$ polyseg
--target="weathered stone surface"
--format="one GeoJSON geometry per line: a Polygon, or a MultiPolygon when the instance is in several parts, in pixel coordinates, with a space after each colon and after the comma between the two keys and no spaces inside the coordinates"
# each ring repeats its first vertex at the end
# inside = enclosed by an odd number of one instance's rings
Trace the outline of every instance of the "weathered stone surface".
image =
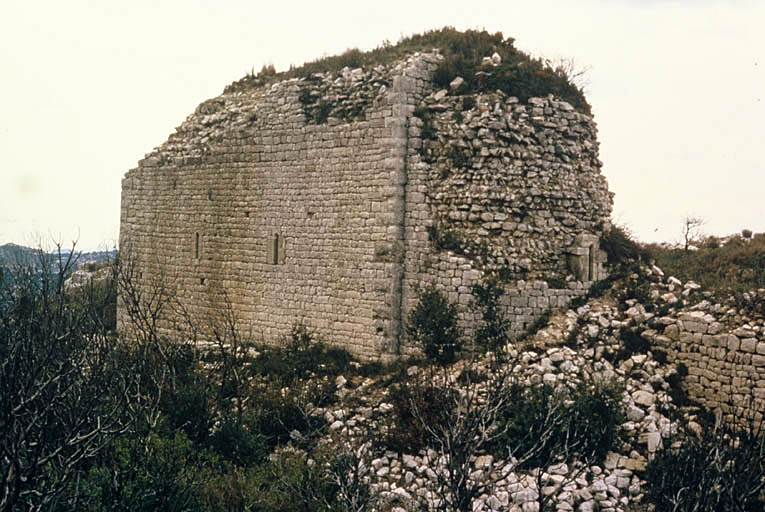
{"type": "MultiPolygon", "coordinates": [[[[475,322],[468,309],[471,288],[488,272],[501,273],[518,304],[504,304],[513,334],[522,332],[550,306],[560,307],[587,289],[585,283],[603,276],[603,257],[595,242],[608,223],[612,203],[598,157],[595,125],[592,118],[553,98],[532,98],[526,105],[499,92],[473,96],[472,108],[459,93],[459,83],[435,92],[429,78],[441,56],[425,52],[389,65],[314,74],[310,79],[293,79],[267,85],[231,89],[199,106],[168,140],[127,173],[123,181],[120,250],[142,270],[137,285],[148,288],[161,277],[164,287],[201,326],[210,325],[229,307],[243,332],[274,344],[301,321],[318,336],[367,360],[394,356],[416,350],[403,335],[402,323],[417,300],[417,289],[429,283],[446,291],[459,306],[460,324],[469,336],[475,322]],[[568,257],[577,253],[579,272],[572,276],[568,257]]],[[[159,326],[164,334],[185,336],[169,309],[159,326]]],[[[120,325],[125,328],[125,311],[120,307],[120,325]]],[[[197,336],[210,338],[203,328],[197,336]]]]}

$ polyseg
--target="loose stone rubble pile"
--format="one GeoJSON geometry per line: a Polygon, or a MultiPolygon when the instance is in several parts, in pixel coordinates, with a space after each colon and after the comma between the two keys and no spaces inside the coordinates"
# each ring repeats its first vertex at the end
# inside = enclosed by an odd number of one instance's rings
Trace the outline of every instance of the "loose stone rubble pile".
{"type": "MultiPolygon", "coordinates": [[[[611,294],[554,316],[549,324],[521,347],[512,347],[507,353],[514,362],[513,375],[520,385],[546,384],[555,388],[573,388],[579,382],[609,382],[621,386],[625,416],[623,444],[607,456],[603,465],[583,468],[561,464],[530,471],[517,471],[513,459],[499,461],[486,453],[473,456],[473,479],[492,483],[474,503],[474,510],[537,511],[537,493],[554,493],[555,510],[618,511],[645,502],[644,483],[638,475],[655,453],[675,440],[680,414],[692,432],[702,430],[695,407],[679,407],[672,400],[687,391],[691,398],[710,407],[728,411],[719,393],[725,386],[716,387],[710,382],[736,382],[742,384],[732,396],[763,398],[761,385],[765,380],[765,364],[757,356],[765,330],[762,318],[765,290],[745,295],[745,305],[735,308],[712,304],[695,283],[682,284],[675,278],[665,278],[660,269],[645,267],[618,283],[611,294]],[[705,347],[722,336],[732,342],[723,348],[734,357],[718,359],[705,347]],[[640,337],[646,345],[624,343],[628,332],[640,337]],[[722,363],[713,379],[702,367],[717,364],[722,363]],[[688,365],[688,375],[678,379],[679,362],[688,365]],[[749,377],[725,377],[732,367],[749,377]],[[700,334],[702,343],[692,341],[700,334]],[[537,481],[544,482],[540,491],[537,481]]],[[[421,510],[439,503],[434,484],[445,463],[441,455],[431,448],[414,453],[366,453],[366,477],[381,510],[421,510]]],[[[354,389],[347,388],[345,378],[337,379],[338,395],[344,398],[340,407],[317,411],[329,422],[333,443],[340,439],[355,447],[373,431],[376,437],[387,428],[394,407],[383,396],[372,399],[374,382],[369,378],[354,389]]],[[[454,366],[452,378],[456,380],[463,368],[454,366]]],[[[485,361],[474,367],[478,372],[485,368],[485,361]]],[[[412,366],[410,374],[422,371],[412,366]]]]}

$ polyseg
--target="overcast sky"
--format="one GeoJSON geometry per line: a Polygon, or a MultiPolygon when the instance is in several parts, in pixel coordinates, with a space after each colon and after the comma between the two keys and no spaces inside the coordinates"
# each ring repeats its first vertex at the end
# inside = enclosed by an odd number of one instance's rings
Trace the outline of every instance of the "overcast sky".
{"type": "Polygon", "coordinates": [[[538,56],[572,58],[579,66],[588,68],[586,92],[598,125],[603,171],[615,196],[614,220],[627,226],[643,241],[678,240],[684,215],[703,217],[707,234],[725,235],[745,228],[765,232],[765,58],[765,1],[535,0],[427,1],[184,1],[132,0],[128,2],[1,0],[0,11],[0,241],[33,244],[41,239],[79,240],[79,247],[89,249],[114,245],[118,236],[121,177],[144,155],[160,144],[202,101],[221,93],[225,85],[269,63],[279,70],[353,47],[371,49],[385,40],[396,42],[401,36],[449,25],[462,29],[483,28],[515,38],[517,47],[538,56]]]}

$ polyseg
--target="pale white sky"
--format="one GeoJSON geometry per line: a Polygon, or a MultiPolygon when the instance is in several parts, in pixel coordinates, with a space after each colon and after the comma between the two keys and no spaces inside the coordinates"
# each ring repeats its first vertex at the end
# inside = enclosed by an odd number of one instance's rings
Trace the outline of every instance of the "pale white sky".
{"type": "Polygon", "coordinates": [[[386,39],[394,43],[402,36],[448,25],[462,29],[482,28],[516,38],[516,47],[547,58],[568,57],[589,68],[587,94],[599,127],[603,171],[615,196],[614,220],[628,225],[642,241],[678,240],[684,215],[703,217],[707,234],[725,235],[745,228],[765,232],[765,100],[765,1],[529,0],[437,1],[206,1],[196,0],[66,1],[2,0],[0,7],[0,241],[33,244],[40,238],[77,239],[84,250],[114,244],[118,234],[121,176],[160,143],[204,100],[221,93],[225,85],[271,62],[279,70],[353,47],[371,49],[386,39]]]}

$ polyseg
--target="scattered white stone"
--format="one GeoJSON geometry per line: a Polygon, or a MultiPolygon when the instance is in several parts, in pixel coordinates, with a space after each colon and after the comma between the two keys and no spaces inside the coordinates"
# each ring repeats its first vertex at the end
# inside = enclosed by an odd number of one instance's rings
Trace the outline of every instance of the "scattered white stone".
{"type": "Polygon", "coordinates": [[[464,80],[463,78],[458,76],[453,80],[449,84],[451,89],[454,90],[458,89],[459,87],[463,85],[465,81],[464,80]]]}

